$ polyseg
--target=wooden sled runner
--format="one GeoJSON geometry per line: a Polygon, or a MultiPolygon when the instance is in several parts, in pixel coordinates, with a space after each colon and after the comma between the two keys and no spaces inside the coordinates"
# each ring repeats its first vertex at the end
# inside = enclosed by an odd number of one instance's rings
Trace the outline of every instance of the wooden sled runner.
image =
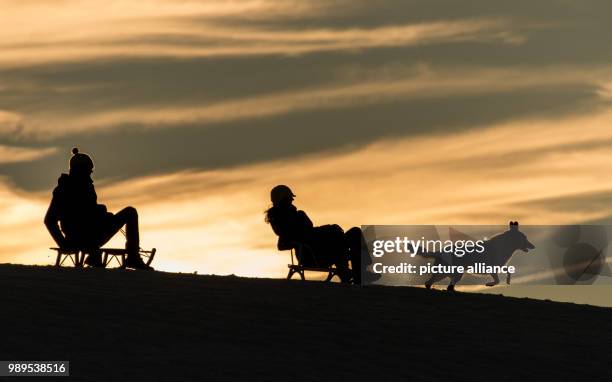
{"type": "MultiPolygon", "coordinates": [[[[102,255],[102,262],[105,269],[114,259],[121,269],[125,268],[127,254],[127,250],[123,248],[112,248],[88,249],[70,249],[53,247],[49,249],[57,252],[55,267],[61,267],[68,258],[76,268],[80,268],[85,264],[86,256],[95,251],[100,251],[102,255]]],[[[139,254],[145,264],[150,265],[154,258],[156,252],[156,248],[149,250],[144,250],[140,249],[139,254]]]]}
{"type": "Polygon", "coordinates": [[[321,266],[319,262],[317,261],[316,256],[312,248],[305,244],[301,243],[296,243],[292,249],[291,247],[291,264],[288,264],[289,271],[287,277],[288,281],[295,274],[300,275],[301,280],[305,280],[305,271],[320,272],[327,273],[326,282],[331,281],[335,275],[339,277],[339,270],[334,266],[321,266]]]}

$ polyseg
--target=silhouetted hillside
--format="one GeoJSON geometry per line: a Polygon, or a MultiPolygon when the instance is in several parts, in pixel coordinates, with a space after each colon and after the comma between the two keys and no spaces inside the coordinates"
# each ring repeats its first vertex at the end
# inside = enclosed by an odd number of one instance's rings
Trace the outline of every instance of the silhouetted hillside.
{"type": "Polygon", "coordinates": [[[586,379],[603,380],[610,378],[608,344],[612,338],[612,309],[480,294],[450,293],[414,288],[372,287],[364,288],[325,283],[145,272],[1,265],[0,273],[2,335],[0,358],[4,360],[70,360],[72,376],[80,380],[110,381],[129,380],[237,380],[394,380],[411,381],[456,378],[461,374],[473,380],[505,380],[520,377],[554,380],[586,379]]]}

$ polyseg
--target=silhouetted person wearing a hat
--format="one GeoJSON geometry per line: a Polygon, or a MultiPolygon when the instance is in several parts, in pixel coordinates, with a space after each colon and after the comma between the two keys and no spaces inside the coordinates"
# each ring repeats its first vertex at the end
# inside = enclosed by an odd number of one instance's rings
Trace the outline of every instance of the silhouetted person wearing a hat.
{"type": "Polygon", "coordinates": [[[108,212],[105,205],[97,204],[97,197],[91,176],[94,166],[92,159],[87,155],[79,152],[75,147],[70,162],[70,174],[61,174],[57,186],[53,192],[53,197],[45,217],[44,221],[51,235],[60,248],[86,249],[91,252],[86,263],[91,266],[102,266],[101,255],[97,250],[107,242],[125,225],[126,231],[127,267],[139,269],[153,269],[142,262],[139,253],[139,232],[137,211],[132,207],[125,208],[116,214],[108,212]]]}
{"type": "Polygon", "coordinates": [[[341,227],[335,224],[315,227],[305,212],[296,208],[292,203],[295,196],[289,187],[285,185],[278,185],[271,190],[271,199],[273,206],[266,211],[266,221],[271,224],[273,230],[279,237],[277,246],[280,251],[295,248],[296,243],[306,244],[313,249],[318,260],[328,262],[324,265],[335,264],[340,271],[339,275],[343,282],[349,282],[351,277],[356,284],[361,284],[361,248],[364,243],[361,228],[353,227],[345,233],[341,227]],[[352,271],[347,267],[350,259],[352,264],[352,271]]]}

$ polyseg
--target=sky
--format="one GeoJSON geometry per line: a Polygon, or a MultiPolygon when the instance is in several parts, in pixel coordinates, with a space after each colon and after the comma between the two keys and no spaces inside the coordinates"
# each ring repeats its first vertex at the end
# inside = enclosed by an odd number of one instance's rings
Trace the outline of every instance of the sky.
{"type": "MultiPolygon", "coordinates": [[[[72,146],[91,155],[95,162],[94,178],[99,200],[113,212],[131,204],[139,210],[143,246],[159,248],[154,265],[160,270],[265,277],[284,277],[289,254],[276,251],[276,239],[262,213],[270,206],[269,191],[275,184],[288,184],[297,195],[295,204],[307,212],[316,225],[337,223],[344,227],[374,224],[505,224],[512,219],[524,224],[611,223],[612,211],[612,52],[609,48],[611,2],[602,1],[550,0],[535,1],[371,0],[202,1],[0,0],[0,195],[0,263],[52,264],[51,241],[42,221],[59,174],[66,172],[72,146]]],[[[611,290],[599,288],[597,304],[612,304],[611,290]]],[[[562,300],[569,294],[550,292],[562,300]]]]}

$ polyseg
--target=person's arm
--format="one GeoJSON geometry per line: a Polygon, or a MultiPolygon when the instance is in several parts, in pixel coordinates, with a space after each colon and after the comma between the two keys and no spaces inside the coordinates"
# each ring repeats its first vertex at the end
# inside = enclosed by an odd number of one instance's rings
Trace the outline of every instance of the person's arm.
{"type": "Polygon", "coordinates": [[[54,240],[60,248],[66,247],[66,239],[62,233],[59,226],[59,217],[58,204],[55,197],[53,197],[46,214],[44,219],[44,223],[51,235],[54,240]]]}
{"type": "Polygon", "coordinates": [[[108,213],[107,208],[105,205],[101,204],[96,204],[96,217],[103,217],[107,215],[108,213]]]}
{"type": "Polygon", "coordinates": [[[312,222],[305,212],[301,210],[297,211],[298,217],[299,227],[302,232],[310,230],[314,227],[312,222]]]}

